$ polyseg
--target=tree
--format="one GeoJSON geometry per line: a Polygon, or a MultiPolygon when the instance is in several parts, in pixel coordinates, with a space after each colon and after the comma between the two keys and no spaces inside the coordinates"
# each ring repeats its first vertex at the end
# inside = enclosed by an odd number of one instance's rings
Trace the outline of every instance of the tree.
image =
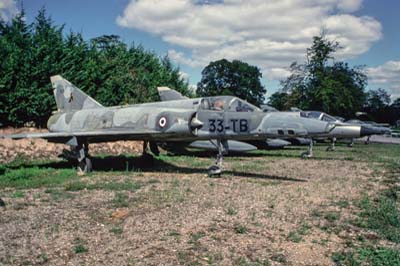
{"type": "Polygon", "coordinates": [[[394,122],[394,118],[393,116],[396,110],[390,104],[391,99],[389,95],[386,90],[380,88],[376,90],[369,90],[366,94],[366,98],[364,106],[364,110],[368,115],[370,119],[379,122],[383,122],[387,123],[394,122]]]}
{"type": "Polygon", "coordinates": [[[390,105],[390,96],[386,91],[386,90],[380,88],[376,90],[371,90],[366,93],[366,98],[365,109],[366,109],[370,112],[376,112],[390,105]]]}
{"type": "Polygon", "coordinates": [[[47,117],[51,116],[52,108],[48,108],[55,105],[55,101],[53,95],[53,89],[49,81],[49,77],[61,73],[61,67],[60,62],[63,56],[64,42],[62,33],[63,27],[55,26],[51,18],[46,15],[46,11],[43,7],[39,12],[31,26],[32,45],[30,48],[31,53],[30,72],[28,75],[29,83],[25,88],[26,102],[24,102],[25,107],[28,111],[24,120],[32,121],[38,126],[45,127],[47,122],[47,117]]]}
{"type": "Polygon", "coordinates": [[[288,100],[288,94],[284,92],[278,92],[280,91],[273,93],[269,98],[268,105],[269,105],[281,111],[285,109],[286,107],[286,103],[288,100]]]}
{"type": "Polygon", "coordinates": [[[12,124],[17,125],[22,125],[26,118],[31,112],[26,103],[29,102],[29,94],[26,94],[30,84],[30,75],[32,59],[32,54],[31,50],[32,44],[31,26],[26,24],[23,10],[17,16],[13,18],[10,24],[3,23],[0,38],[1,55],[2,57],[0,71],[0,87],[1,91],[0,95],[0,122],[4,125],[12,124]]]}
{"type": "Polygon", "coordinates": [[[396,108],[400,109],[400,97],[395,100],[393,102],[391,106],[395,108],[396,108]]]}
{"type": "Polygon", "coordinates": [[[113,35],[105,35],[95,38],[90,41],[85,41],[81,34],[70,32],[67,36],[63,34],[64,26],[56,26],[43,8],[39,12],[33,23],[28,25],[24,17],[24,10],[9,23],[0,20],[0,85],[0,123],[5,126],[21,126],[25,123],[33,121],[35,125],[41,127],[45,126],[48,119],[55,107],[53,92],[49,78],[53,75],[60,74],[97,100],[105,106],[154,101],[158,100],[157,86],[169,86],[179,91],[184,95],[189,94],[187,81],[181,79],[179,68],[174,66],[168,58],[160,58],[153,52],[146,51],[142,46],[127,45],[120,40],[119,36],[113,35]]]}
{"type": "Polygon", "coordinates": [[[352,68],[345,62],[335,62],[333,55],[340,48],[339,43],[327,40],[323,32],[321,35],[313,37],[313,44],[307,51],[307,61],[301,65],[295,62],[290,66],[291,75],[286,79],[281,82],[281,92],[287,93],[285,108],[289,108],[295,106],[302,109],[311,110],[320,110],[335,115],[346,117],[352,117],[358,111],[362,109],[364,101],[364,90],[367,84],[367,78],[363,71],[363,68],[359,66],[352,68]]]}
{"type": "Polygon", "coordinates": [[[231,62],[225,59],[222,59],[211,63],[203,69],[201,81],[197,85],[197,95],[202,96],[233,95],[242,98],[255,105],[260,105],[264,102],[266,91],[260,80],[262,75],[258,67],[247,64],[238,60],[234,60],[231,62]]]}

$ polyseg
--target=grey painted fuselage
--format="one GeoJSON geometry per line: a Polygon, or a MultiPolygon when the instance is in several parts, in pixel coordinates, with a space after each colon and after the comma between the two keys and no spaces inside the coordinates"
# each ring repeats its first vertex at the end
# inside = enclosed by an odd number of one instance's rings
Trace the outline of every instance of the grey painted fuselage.
{"type": "Polygon", "coordinates": [[[289,112],[275,112],[267,113],[239,98],[228,96],[209,97],[190,99],[186,98],[173,101],[157,102],[123,106],[109,107],[104,107],[59,75],[51,78],[58,109],[48,120],[49,133],[12,135],[11,138],[40,137],[52,142],[68,143],[72,138],[76,138],[78,142],[99,142],[119,140],[175,141],[188,141],[218,139],[225,140],[253,140],[271,138],[279,138],[299,136],[317,136],[329,133],[335,127],[331,123],[303,118],[297,113],[289,112]]]}

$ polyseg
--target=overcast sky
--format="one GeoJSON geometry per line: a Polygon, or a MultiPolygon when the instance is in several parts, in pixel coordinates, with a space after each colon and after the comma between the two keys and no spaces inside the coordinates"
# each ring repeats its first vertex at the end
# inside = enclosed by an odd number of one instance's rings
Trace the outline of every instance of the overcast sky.
{"type": "MultiPolygon", "coordinates": [[[[279,81],[288,75],[288,66],[294,61],[304,62],[305,50],[311,45],[312,37],[319,34],[323,28],[328,38],[338,41],[343,48],[336,54],[336,58],[347,61],[352,65],[366,65],[369,78],[369,88],[383,88],[389,91],[393,97],[400,97],[400,35],[398,28],[400,21],[398,14],[400,7],[400,1],[394,0],[236,0],[89,0],[82,1],[74,0],[65,1],[46,0],[25,0],[22,5],[25,9],[28,23],[32,21],[41,7],[45,6],[48,13],[57,24],[66,24],[66,28],[82,33],[87,40],[104,34],[119,34],[125,42],[140,44],[160,55],[167,54],[181,68],[183,76],[188,78],[190,84],[195,84],[201,79],[201,70],[211,61],[225,58],[230,60],[239,59],[259,67],[263,74],[263,82],[267,88],[269,95],[279,88],[279,81]]],[[[7,21],[21,9],[21,1],[7,0],[0,0],[0,16],[7,21]]]]}

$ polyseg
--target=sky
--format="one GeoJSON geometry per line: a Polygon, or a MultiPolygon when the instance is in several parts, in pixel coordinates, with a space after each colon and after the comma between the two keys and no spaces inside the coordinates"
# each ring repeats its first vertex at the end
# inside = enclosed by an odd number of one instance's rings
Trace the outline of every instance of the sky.
{"type": "Polygon", "coordinates": [[[338,41],[342,47],[335,55],[335,59],[347,61],[351,66],[364,65],[369,79],[368,89],[384,88],[391,94],[393,99],[400,97],[400,34],[397,27],[400,23],[400,17],[397,13],[400,8],[400,1],[396,0],[207,0],[89,0],[82,1],[74,0],[65,1],[50,0],[0,0],[0,16],[7,22],[24,7],[27,22],[32,22],[41,7],[45,7],[48,13],[56,24],[65,24],[65,29],[82,33],[86,40],[105,34],[119,35],[125,43],[140,44],[162,56],[167,55],[182,70],[182,75],[194,87],[201,78],[201,71],[209,62],[225,58],[229,60],[238,59],[259,67],[263,75],[262,81],[270,95],[279,89],[279,81],[290,75],[288,69],[292,61],[304,62],[306,49],[311,46],[313,36],[318,35],[323,29],[328,39],[338,41]]]}

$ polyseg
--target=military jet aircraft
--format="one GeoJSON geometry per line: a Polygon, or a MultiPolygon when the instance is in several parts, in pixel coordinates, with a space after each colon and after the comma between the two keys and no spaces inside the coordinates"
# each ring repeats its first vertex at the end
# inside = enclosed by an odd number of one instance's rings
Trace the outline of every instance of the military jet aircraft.
{"type": "MultiPolygon", "coordinates": [[[[371,121],[363,121],[356,119],[352,119],[345,122],[346,123],[348,124],[361,125],[374,131],[377,132],[376,134],[368,135],[364,143],[367,144],[371,143],[370,142],[370,137],[373,135],[380,135],[391,134],[392,131],[391,130],[388,126],[390,125],[386,124],[381,124],[371,121]]],[[[351,139],[351,143],[353,143],[355,139],[351,139]]]]}
{"type": "MultiPolygon", "coordinates": [[[[252,145],[259,149],[267,149],[274,145],[275,141],[279,145],[288,145],[278,143],[286,140],[285,139],[294,143],[295,144],[305,144],[309,145],[308,150],[301,155],[304,158],[308,158],[313,156],[313,143],[312,139],[332,139],[336,141],[336,137],[340,138],[361,137],[376,133],[368,127],[357,125],[350,125],[342,122],[324,113],[312,111],[310,112],[304,112],[297,108],[291,108],[291,112],[280,112],[274,108],[264,105],[260,109],[246,102],[242,102],[234,111],[239,112],[265,112],[285,123],[297,123],[308,132],[308,134],[304,134],[302,138],[281,134],[275,137],[280,139],[249,140],[245,142],[236,143],[237,147],[241,146],[243,151],[253,150],[250,145],[252,145]],[[311,121],[314,120],[318,120],[330,123],[335,124],[335,128],[326,133],[318,134],[314,134],[311,121]]],[[[175,101],[180,100],[184,102],[189,99],[178,92],[167,87],[159,87],[158,90],[160,97],[162,101],[175,101]]],[[[201,144],[202,148],[207,148],[211,149],[214,147],[207,141],[203,141],[201,144]]],[[[199,142],[185,144],[189,146],[199,146],[199,142]]],[[[334,149],[334,141],[332,141],[332,149],[334,149]]],[[[213,99],[213,97],[209,97],[208,98],[213,99]]]]}
{"type": "MultiPolygon", "coordinates": [[[[281,139],[269,139],[265,140],[261,140],[245,141],[247,142],[240,141],[228,140],[229,148],[228,152],[246,152],[259,149],[277,149],[282,148],[291,144],[291,143],[285,140],[281,139]]],[[[159,153],[157,146],[159,146],[166,150],[170,151],[174,153],[179,153],[186,152],[186,148],[194,148],[198,149],[215,151],[216,149],[215,140],[197,141],[191,142],[181,142],[180,144],[175,142],[171,143],[163,142],[165,143],[151,143],[150,148],[155,155],[159,153]]],[[[171,101],[188,100],[189,98],[174,90],[167,87],[157,87],[158,91],[161,101],[171,101]]],[[[250,106],[252,107],[245,110],[251,112],[259,109],[246,102],[246,106],[250,106]]],[[[264,108],[271,108],[273,107],[263,106],[262,111],[266,112],[267,110],[264,108]]],[[[278,111],[274,109],[268,109],[268,111],[278,111]]],[[[237,110],[240,111],[245,111],[243,110],[237,110]]]]}
{"type": "Polygon", "coordinates": [[[50,142],[62,143],[71,147],[69,155],[78,161],[78,170],[85,172],[91,171],[92,166],[88,153],[90,143],[95,143],[122,140],[143,140],[145,153],[148,141],[157,142],[216,140],[216,147],[218,151],[217,159],[214,165],[209,168],[209,175],[221,174],[223,169],[222,164],[223,156],[229,149],[228,140],[263,140],[267,138],[285,136],[317,136],[323,134],[327,134],[335,128],[334,124],[322,121],[303,118],[299,120],[298,115],[288,112],[283,116],[278,113],[264,113],[257,108],[238,98],[230,96],[210,97],[173,101],[148,103],[125,106],[105,107],[60,76],[52,76],[51,80],[58,110],[48,119],[48,133],[29,133],[1,136],[5,138],[19,139],[26,138],[43,138],[50,142]],[[307,130],[303,125],[308,124],[307,130]]]}
{"type": "MultiPolygon", "coordinates": [[[[388,128],[378,127],[372,126],[368,124],[354,122],[355,120],[344,122],[340,119],[329,115],[323,112],[317,111],[300,111],[300,115],[303,117],[324,121],[335,124],[335,128],[324,136],[320,136],[313,139],[318,140],[325,140],[327,139],[331,141],[331,145],[327,147],[327,151],[333,151],[335,148],[335,144],[338,139],[345,139],[352,140],[356,138],[367,136],[383,134],[387,132],[388,128]]],[[[309,151],[302,156],[312,156],[312,146],[313,144],[311,140],[310,145],[309,151]]]]}

